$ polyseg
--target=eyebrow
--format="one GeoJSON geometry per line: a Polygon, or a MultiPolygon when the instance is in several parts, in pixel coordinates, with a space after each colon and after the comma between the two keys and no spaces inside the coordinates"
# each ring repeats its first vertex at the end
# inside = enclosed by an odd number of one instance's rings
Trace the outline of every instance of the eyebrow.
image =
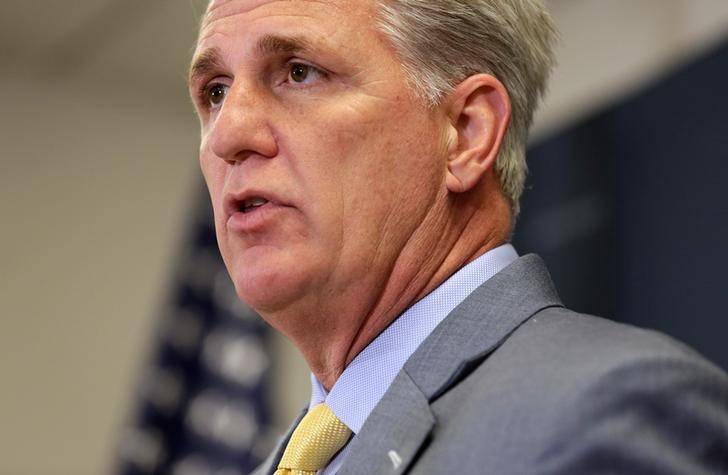
{"type": "Polygon", "coordinates": [[[189,69],[188,78],[188,84],[192,84],[197,78],[206,74],[213,70],[221,69],[223,64],[222,57],[219,48],[213,47],[202,52],[202,53],[195,57],[189,69]]]}
{"type": "MultiPolygon", "coordinates": [[[[289,37],[270,34],[262,36],[257,42],[256,49],[260,54],[293,54],[312,50],[311,44],[306,40],[300,37],[289,37]]],[[[205,75],[211,71],[216,70],[223,69],[223,64],[222,55],[220,49],[215,46],[204,51],[194,58],[189,70],[188,77],[188,83],[191,84],[199,77],[205,75]]]]}
{"type": "Polygon", "coordinates": [[[309,51],[312,49],[310,43],[302,37],[287,37],[269,34],[260,38],[257,43],[257,48],[260,53],[269,54],[289,54],[298,53],[304,51],[309,51]]]}

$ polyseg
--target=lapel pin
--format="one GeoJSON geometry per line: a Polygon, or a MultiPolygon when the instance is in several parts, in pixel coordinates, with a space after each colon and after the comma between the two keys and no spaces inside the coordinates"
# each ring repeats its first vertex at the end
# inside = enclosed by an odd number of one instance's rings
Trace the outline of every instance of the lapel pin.
{"type": "Polygon", "coordinates": [[[394,470],[398,469],[402,462],[402,460],[399,454],[395,451],[391,449],[388,453],[389,458],[392,463],[394,470]]]}

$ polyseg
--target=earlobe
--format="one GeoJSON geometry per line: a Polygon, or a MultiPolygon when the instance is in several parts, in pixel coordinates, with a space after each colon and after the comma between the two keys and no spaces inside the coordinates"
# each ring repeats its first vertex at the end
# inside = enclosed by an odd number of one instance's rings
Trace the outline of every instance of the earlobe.
{"type": "Polygon", "coordinates": [[[501,82],[491,75],[478,74],[469,77],[457,86],[452,92],[448,102],[450,108],[449,115],[452,129],[456,138],[449,140],[446,185],[449,191],[456,193],[466,192],[476,186],[486,172],[494,167],[510,118],[511,108],[507,92],[501,82]]]}

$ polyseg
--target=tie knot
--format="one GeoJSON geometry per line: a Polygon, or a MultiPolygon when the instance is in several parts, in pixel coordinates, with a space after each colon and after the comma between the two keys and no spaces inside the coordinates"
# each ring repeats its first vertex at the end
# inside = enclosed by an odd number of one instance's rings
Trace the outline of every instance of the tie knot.
{"type": "Polygon", "coordinates": [[[326,466],[336,453],[346,444],[352,433],[350,429],[336,417],[336,416],[325,404],[321,403],[313,407],[300,422],[292,434],[278,467],[276,475],[314,473],[326,466]]]}

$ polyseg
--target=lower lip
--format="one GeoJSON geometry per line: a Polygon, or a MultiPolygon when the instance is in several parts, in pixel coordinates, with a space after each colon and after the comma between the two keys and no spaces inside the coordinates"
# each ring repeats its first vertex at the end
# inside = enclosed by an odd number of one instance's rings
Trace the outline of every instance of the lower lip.
{"type": "Polygon", "coordinates": [[[234,213],[228,218],[227,225],[228,229],[234,232],[245,233],[257,232],[262,230],[272,221],[275,214],[283,208],[281,205],[268,202],[245,212],[239,211],[234,213]]]}

